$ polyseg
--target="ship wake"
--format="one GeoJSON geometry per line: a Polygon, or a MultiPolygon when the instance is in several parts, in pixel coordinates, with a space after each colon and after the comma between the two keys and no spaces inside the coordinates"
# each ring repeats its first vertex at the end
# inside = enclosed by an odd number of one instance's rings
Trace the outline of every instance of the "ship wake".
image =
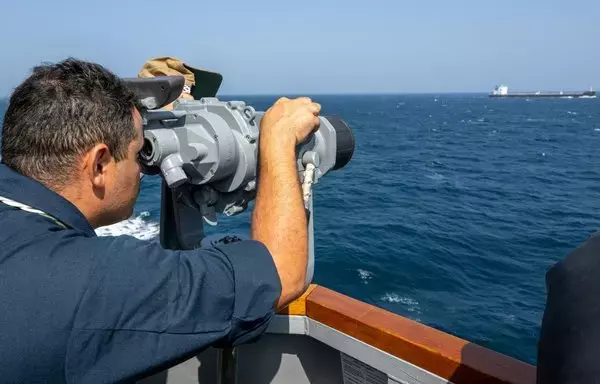
{"type": "Polygon", "coordinates": [[[137,238],[141,240],[151,240],[157,238],[160,229],[159,224],[149,220],[150,214],[149,212],[141,212],[140,214],[131,218],[112,225],[97,228],[95,232],[99,236],[112,236],[129,235],[137,238]]]}

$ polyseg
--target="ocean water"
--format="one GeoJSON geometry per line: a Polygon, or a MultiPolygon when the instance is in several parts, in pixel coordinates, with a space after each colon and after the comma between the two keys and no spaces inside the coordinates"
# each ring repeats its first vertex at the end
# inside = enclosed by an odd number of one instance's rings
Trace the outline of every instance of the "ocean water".
{"type": "MultiPolygon", "coordinates": [[[[545,300],[545,271],[599,228],[600,216],[600,103],[598,99],[490,99],[485,95],[431,94],[424,95],[313,96],[323,105],[323,114],[340,114],[354,130],[357,145],[353,159],[345,168],[329,174],[315,186],[316,283],[530,363],[536,363],[536,347],[545,300]]],[[[155,238],[159,232],[159,177],[146,177],[132,219],[97,231],[102,235],[125,233],[148,239],[155,238]]],[[[249,231],[249,211],[239,216],[221,219],[218,228],[208,228],[208,233],[249,231]]],[[[222,97],[245,100],[259,110],[267,108],[277,97],[264,96],[222,97]]],[[[6,104],[0,101],[0,117],[6,104]]]]}

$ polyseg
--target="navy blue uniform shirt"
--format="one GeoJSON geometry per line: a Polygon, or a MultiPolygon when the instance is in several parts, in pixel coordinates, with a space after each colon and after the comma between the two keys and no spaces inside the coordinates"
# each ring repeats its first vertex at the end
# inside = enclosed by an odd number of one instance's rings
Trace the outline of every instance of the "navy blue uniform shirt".
{"type": "Polygon", "coordinates": [[[246,241],[191,251],[172,251],[163,249],[157,241],[143,241],[129,236],[99,237],[78,209],[68,201],[32,179],[26,178],[0,163],[0,195],[46,212],[72,228],[64,229],[46,217],[0,204],[0,383],[113,383],[136,379],[191,357],[209,346],[235,345],[256,339],[266,328],[281,292],[281,284],[272,258],[265,246],[255,241],[246,241]]]}

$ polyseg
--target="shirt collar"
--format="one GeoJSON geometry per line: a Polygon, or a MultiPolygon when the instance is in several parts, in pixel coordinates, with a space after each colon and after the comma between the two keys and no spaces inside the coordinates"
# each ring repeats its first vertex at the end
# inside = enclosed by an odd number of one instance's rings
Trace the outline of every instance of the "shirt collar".
{"type": "Polygon", "coordinates": [[[37,181],[23,175],[4,164],[0,162],[0,195],[15,201],[25,204],[42,211],[54,217],[75,229],[83,231],[89,236],[96,236],[96,233],[85,217],[78,209],[75,205],[37,181]]]}

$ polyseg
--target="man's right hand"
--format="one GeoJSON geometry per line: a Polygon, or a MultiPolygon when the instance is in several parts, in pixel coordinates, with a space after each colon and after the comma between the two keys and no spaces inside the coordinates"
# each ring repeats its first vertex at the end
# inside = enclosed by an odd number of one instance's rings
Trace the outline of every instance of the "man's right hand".
{"type": "Polygon", "coordinates": [[[281,308],[301,295],[306,288],[305,283],[308,254],[308,237],[307,220],[297,168],[295,154],[296,145],[305,141],[319,126],[319,114],[321,106],[305,96],[295,99],[280,98],[263,116],[260,123],[259,146],[259,169],[255,207],[253,212],[251,229],[252,239],[262,242],[271,253],[281,281],[282,291],[276,307],[281,308]]]}
{"type": "MultiPolygon", "coordinates": [[[[320,122],[318,117],[321,109],[320,104],[313,102],[309,97],[302,97],[294,99],[290,99],[283,97],[275,102],[272,107],[268,109],[261,119],[260,136],[268,140],[264,140],[269,145],[286,144],[290,143],[294,146],[305,141],[308,136],[318,129],[320,122]]],[[[263,148],[268,150],[272,148],[263,148]]]]}

